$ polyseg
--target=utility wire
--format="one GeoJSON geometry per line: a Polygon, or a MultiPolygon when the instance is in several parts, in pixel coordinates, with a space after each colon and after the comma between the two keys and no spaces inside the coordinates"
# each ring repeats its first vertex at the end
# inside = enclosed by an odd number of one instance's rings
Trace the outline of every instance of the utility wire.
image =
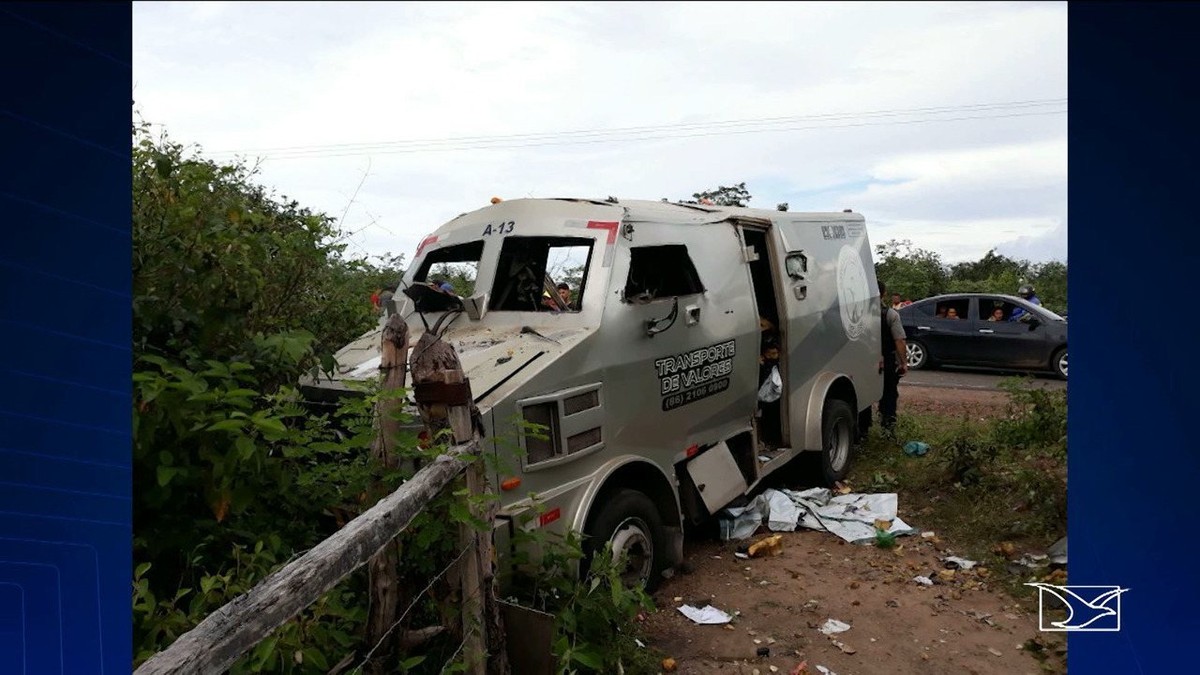
{"type": "Polygon", "coordinates": [[[1020,116],[1062,114],[1065,110],[1034,112],[1037,108],[1064,107],[1068,99],[1062,98],[983,104],[869,111],[856,113],[829,113],[825,114],[617,128],[486,136],[467,136],[436,139],[418,139],[382,142],[280,147],[263,149],[215,152],[210,154],[260,154],[277,159],[309,157],[335,157],[374,153],[385,154],[445,150],[528,147],[595,142],[617,142],[625,140],[653,140],[661,138],[682,138],[728,134],[799,130],[813,128],[837,128],[841,126],[867,126],[1020,116]],[[917,115],[943,115],[961,112],[980,113],[999,113],[1006,111],[1025,111],[1002,115],[976,115],[875,122],[855,122],[849,125],[783,126],[800,122],[835,122],[868,118],[890,118],[917,115]]]}

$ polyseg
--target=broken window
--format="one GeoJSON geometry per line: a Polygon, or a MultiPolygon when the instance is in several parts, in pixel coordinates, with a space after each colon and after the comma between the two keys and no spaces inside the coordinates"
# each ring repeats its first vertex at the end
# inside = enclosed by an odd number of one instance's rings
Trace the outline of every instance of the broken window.
{"type": "Polygon", "coordinates": [[[507,237],[504,241],[499,259],[489,307],[492,311],[579,311],[582,307],[594,239],[563,237],[507,237]]]}
{"type": "Polygon", "coordinates": [[[483,241],[478,241],[435,249],[426,256],[414,278],[415,282],[449,283],[453,294],[467,298],[473,294],[479,263],[483,250],[483,241]]]}
{"type": "Polygon", "coordinates": [[[705,290],[685,245],[661,245],[632,248],[629,273],[624,292],[624,300],[631,302],[647,302],[660,298],[682,296],[701,293],[705,290]]]}

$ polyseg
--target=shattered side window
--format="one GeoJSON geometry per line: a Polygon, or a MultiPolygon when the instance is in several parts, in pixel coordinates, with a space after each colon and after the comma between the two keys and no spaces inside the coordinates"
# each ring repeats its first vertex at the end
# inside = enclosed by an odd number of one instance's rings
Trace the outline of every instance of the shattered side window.
{"type": "Polygon", "coordinates": [[[503,242],[489,305],[491,311],[577,312],[582,309],[586,290],[587,276],[594,240],[589,238],[559,237],[520,237],[508,236],[503,242]]]}
{"type": "Polygon", "coordinates": [[[414,277],[415,282],[429,282],[448,283],[453,293],[461,297],[473,296],[479,263],[484,247],[482,240],[436,249],[428,253],[414,277]]]}
{"type": "Polygon", "coordinates": [[[631,256],[629,273],[624,292],[624,299],[628,302],[647,302],[660,298],[690,295],[700,293],[705,290],[685,245],[662,245],[630,248],[631,256]]]}

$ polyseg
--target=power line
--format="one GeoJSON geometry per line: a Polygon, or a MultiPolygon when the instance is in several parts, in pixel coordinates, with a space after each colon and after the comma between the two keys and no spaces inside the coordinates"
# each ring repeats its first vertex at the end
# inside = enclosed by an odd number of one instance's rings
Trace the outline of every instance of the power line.
{"type": "MultiPolygon", "coordinates": [[[[783,125],[801,122],[833,122],[866,118],[884,118],[916,115],[942,115],[959,112],[981,113],[1063,106],[1068,99],[1060,98],[919,108],[878,110],[850,113],[832,113],[733,120],[553,132],[482,136],[465,136],[434,139],[418,139],[365,143],[349,143],[303,146],[292,146],[210,153],[216,155],[243,154],[264,154],[273,158],[302,157],[306,156],[329,157],[345,156],[373,152],[393,152],[492,147],[499,143],[504,148],[513,147],[512,143],[547,141],[555,143],[566,140],[575,143],[587,140],[617,140],[632,135],[632,140],[643,140],[644,135],[668,132],[684,132],[678,137],[691,137],[691,132],[705,132],[707,136],[717,131],[739,133],[795,130],[791,127],[778,128],[783,125]]],[[[534,143],[530,148],[545,143],[534,143]]]]}
{"type": "Polygon", "coordinates": [[[542,142],[483,145],[478,143],[453,146],[440,146],[351,150],[319,153],[262,155],[263,159],[287,160],[292,159],[318,159],[374,155],[402,154],[472,150],[519,149],[550,146],[595,144],[600,143],[618,143],[748,134],[755,133],[789,132],[824,129],[837,129],[962,121],[1003,119],[1067,114],[1064,109],[1050,111],[949,117],[886,121],[747,129],[737,129],[690,133],[681,133],[622,137],[549,140],[542,142]]]}

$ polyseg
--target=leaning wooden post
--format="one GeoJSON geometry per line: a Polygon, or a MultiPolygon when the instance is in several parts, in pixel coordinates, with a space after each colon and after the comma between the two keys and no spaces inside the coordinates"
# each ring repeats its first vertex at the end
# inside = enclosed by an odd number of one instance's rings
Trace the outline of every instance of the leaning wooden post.
{"type": "MultiPolygon", "coordinates": [[[[467,553],[463,559],[461,574],[463,631],[466,672],[475,675],[506,675],[510,672],[494,589],[494,569],[491,525],[495,515],[495,502],[480,506],[479,498],[488,493],[483,457],[477,455],[466,470],[466,485],[470,498],[469,506],[471,515],[487,524],[487,531],[481,532],[467,522],[460,527],[460,540],[467,553]]],[[[448,343],[426,332],[419,340],[413,354],[414,391],[423,417],[432,435],[448,427],[456,443],[478,439],[477,414],[470,388],[456,353],[448,343]]]]}
{"type": "MultiPolygon", "coordinates": [[[[372,443],[371,458],[387,472],[399,467],[399,459],[394,451],[399,428],[397,415],[403,404],[397,393],[405,386],[408,349],[408,326],[401,316],[394,314],[389,319],[383,331],[381,348],[382,398],[377,406],[378,434],[372,443]]],[[[383,673],[392,654],[391,641],[386,645],[382,644],[394,627],[400,605],[399,552],[398,542],[392,540],[369,562],[370,601],[367,628],[367,645],[381,645],[376,657],[367,665],[371,673],[383,673]]],[[[376,484],[376,492],[383,493],[382,484],[376,484]]]]}

